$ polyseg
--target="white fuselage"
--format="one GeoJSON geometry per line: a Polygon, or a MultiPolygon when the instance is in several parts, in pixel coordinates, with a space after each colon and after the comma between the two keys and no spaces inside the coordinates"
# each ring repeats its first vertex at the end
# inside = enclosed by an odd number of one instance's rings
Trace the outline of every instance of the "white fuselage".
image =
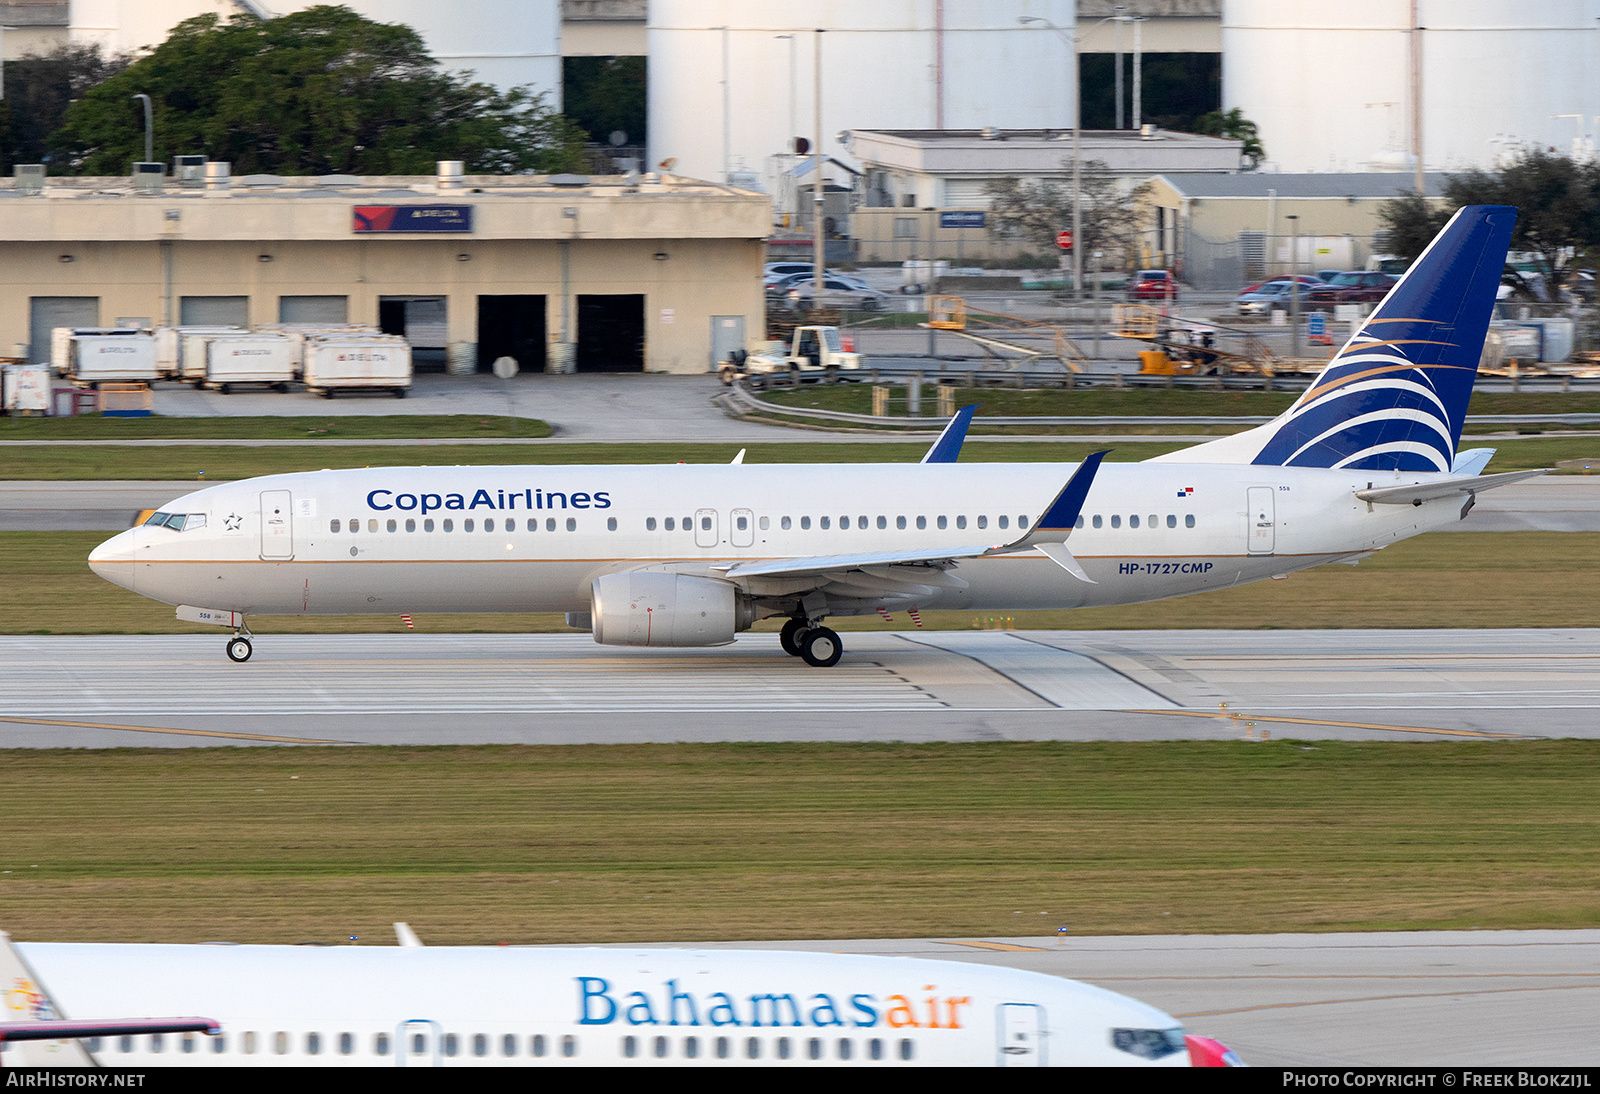
{"type": "MultiPolygon", "coordinates": [[[[90,565],[103,576],[154,600],[253,614],[461,612],[587,612],[595,577],[648,567],[715,577],[715,562],[1002,544],[1019,537],[1067,480],[1073,465],[1048,464],[721,466],[717,465],[378,468],[279,475],[208,487],[170,503],[163,512],[203,515],[204,526],[131,528],[95,550],[90,565]]],[[[1353,491],[1402,480],[1396,473],[1221,464],[1103,464],[1067,544],[1095,584],[1078,580],[1038,552],[962,561],[950,572],[957,580],[915,598],[920,609],[1040,609],[1125,604],[1226,587],[1365,553],[1459,519],[1459,498],[1408,506],[1366,504],[1353,491]]]]}
{"type": "Polygon", "coordinates": [[[958,962],[816,953],[531,947],[335,947],[30,943],[17,948],[65,1018],[199,1013],[221,1022],[221,1035],[179,1034],[104,1037],[86,1044],[101,1065],[482,1066],[507,1065],[880,1066],[1188,1065],[1179,1022],[1136,1000],[1084,984],[1036,973],[958,962]]]}

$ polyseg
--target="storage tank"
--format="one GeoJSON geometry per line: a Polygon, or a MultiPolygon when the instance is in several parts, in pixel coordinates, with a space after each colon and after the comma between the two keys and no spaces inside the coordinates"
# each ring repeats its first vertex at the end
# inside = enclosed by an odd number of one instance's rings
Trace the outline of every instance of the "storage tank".
{"type": "Polygon", "coordinates": [[[972,0],[791,0],[757,3],[734,0],[652,0],[648,7],[649,166],[653,171],[667,157],[675,160],[672,173],[720,181],[733,171],[765,171],[770,156],[784,154],[791,136],[814,137],[814,30],[823,27],[823,153],[850,160],[834,137],[840,130],[867,128],[1070,128],[1075,94],[1070,37],[1076,21],[1074,0],[1022,0],[1001,4],[972,0]],[[1041,21],[1024,25],[1017,20],[1024,15],[1041,21]],[[724,102],[728,145],[724,149],[724,102]],[[1067,33],[1052,32],[1045,20],[1067,33]]]}
{"type": "MultiPolygon", "coordinates": [[[[1268,169],[1285,172],[1410,171],[1412,79],[1411,0],[1345,0],[1289,4],[1279,0],[1223,0],[1223,109],[1237,108],[1259,127],[1268,169]]],[[[1428,171],[1493,166],[1496,156],[1530,144],[1570,151],[1575,139],[1594,136],[1594,116],[1600,112],[1600,94],[1590,73],[1600,49],[1600,0],[1418,0],[1422,158],[1428,171]]]]}

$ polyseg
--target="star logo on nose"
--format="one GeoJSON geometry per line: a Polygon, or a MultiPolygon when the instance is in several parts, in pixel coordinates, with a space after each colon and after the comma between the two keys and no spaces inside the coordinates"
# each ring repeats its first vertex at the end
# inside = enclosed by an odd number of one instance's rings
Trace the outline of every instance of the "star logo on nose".
{"type": "Polygon", "coordinates": [[[242,523],[242,516],[237,514],[231,514],[224,519],[224,525],[227,530],[232,531],[239,531],[242,523]]]}

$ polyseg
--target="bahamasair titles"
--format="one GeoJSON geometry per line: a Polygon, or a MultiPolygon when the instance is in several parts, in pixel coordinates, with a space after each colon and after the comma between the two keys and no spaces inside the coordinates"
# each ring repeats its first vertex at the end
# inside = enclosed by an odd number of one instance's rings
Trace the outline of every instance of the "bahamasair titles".
{"type": "Polygon", "coordinates": [[[176,605],[179,618],[229,627],[228,656],[249,659],[251,616],[452,612],[560,612],[601,643],[629,646],[727,645],[760,618],[783,617],[782,648],[815,667],[837,664],[843,647],[828,618],[907,609],[1012,610],[1120,605],[1205,592],[1370,554],[1392,543],[1464,519],[1479,492],[1543,472],[1481,473],[1494,451],[1457,448],[1516,213],[1512,207],[1476,206],[1461,209],[1292,406],[1267,425],[1142,462],[991,464],[954,462],[971,412],[963,412],[920,464],[420,467],[337,470],[271,476],[197,490],[98,547],[88,560],[95,573],[142,595],[176,605]]]}

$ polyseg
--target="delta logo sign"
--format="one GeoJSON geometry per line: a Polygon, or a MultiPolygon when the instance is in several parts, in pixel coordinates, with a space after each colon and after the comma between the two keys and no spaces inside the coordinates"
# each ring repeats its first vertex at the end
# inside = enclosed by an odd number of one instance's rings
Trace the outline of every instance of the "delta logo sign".
{"type": "Polygon", "coordinates": [[[938,994],[935,985],[925,985],[921,992],[889,995],[881,999],[873,993],[840,994],[792,992],[743,995],[721,991],[702,994],[679,990],[677,979],[667,980],[656,994],[640,990],[623,992],[601,976],[576,976],[579,1025],[681,1026],[746,1027],[821,1027],[962,1029],[962,1009],[972,1005],[971,997],[938,994]]]}
{"type": "Polygon", "coordinates": [[[358,206],[353,208],[352,232],[357,233],[471,233],[473,229],[473,205],[383,205],[379,206],[358,206]]]}

